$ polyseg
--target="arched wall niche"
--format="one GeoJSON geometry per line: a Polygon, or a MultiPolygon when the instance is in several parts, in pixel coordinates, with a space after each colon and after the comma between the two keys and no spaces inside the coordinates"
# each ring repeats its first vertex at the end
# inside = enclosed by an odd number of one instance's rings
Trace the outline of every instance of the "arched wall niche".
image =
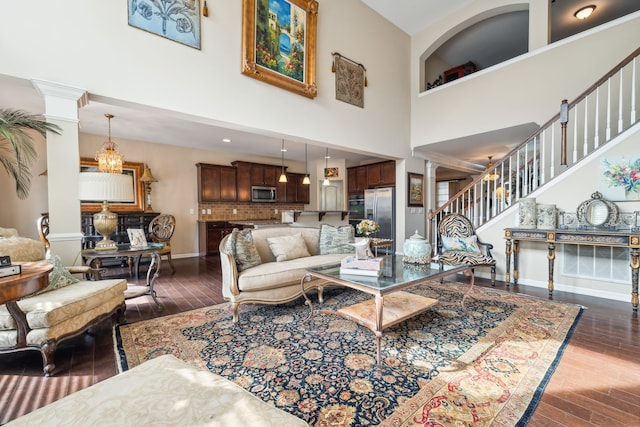
{"type": "MultiPolygon", "coordinates": [[[[511,26],[517,26],[520,38],[517,49],[513,46],[509,47],[514,53],[494,63],[490,59],[483,69],[524,53],[528,52],[528,40],[529,30],[528,25],[529,3],[517,3],[498,7],[486,10],[458,23],[447,30],[420,55],[420,78],[419,87],[421,92],[426,91],[428,83],[432,83],[446,70],[452,67],[460,65],[466,61],[459,63],[449,63],[441,58],[438,51],[450,41],[464,36],[466,32],[481,30],[486,36],[487,32],[482,26],[492,27],[495,35],[491,38],[495,38],[496,42],[487,42],[492,45],[483,47],[487,53],[501,49],[498,43],[514,43],[514,36],[511,26]],[[498,20],[508,21],[500,18],[507,18],[510,23],[508,29],[500,30],[498,20]]],[[[469,46],[470,51],[478,48],[469,46]]],[[[470,60],[473,55],[468,55],[470,60]]]]}

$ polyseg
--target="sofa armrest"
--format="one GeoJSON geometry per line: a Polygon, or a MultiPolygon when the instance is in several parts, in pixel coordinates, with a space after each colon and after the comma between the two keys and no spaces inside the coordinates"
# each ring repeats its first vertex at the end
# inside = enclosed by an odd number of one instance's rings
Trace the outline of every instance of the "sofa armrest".
{"type": "Polygon", "coordinates": [[[227,234],[222,240],[219,246],[219,249],[222,274],[222,283],[223,295],[226,290],[232,295],[237,295],[241,292],[238,287],[238,272],[235,260],[231,254],[226,251],[226,242],[229,236],[227,234]]]}

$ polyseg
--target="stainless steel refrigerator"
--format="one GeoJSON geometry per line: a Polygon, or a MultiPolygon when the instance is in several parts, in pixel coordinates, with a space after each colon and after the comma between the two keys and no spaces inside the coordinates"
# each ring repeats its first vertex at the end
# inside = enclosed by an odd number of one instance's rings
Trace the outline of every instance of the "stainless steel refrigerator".
{"type": "Polygon", "coordinates": [[[365,205],[365,218],[374,220],[379,224],[380,230],[374,237],[390,239],[394,242],[388,250],[380,248],[379,252],[384,252],[388,254],[395,254],[395,188],[391,187],[384,188],[370,189],[364,191],[365,205]]]}

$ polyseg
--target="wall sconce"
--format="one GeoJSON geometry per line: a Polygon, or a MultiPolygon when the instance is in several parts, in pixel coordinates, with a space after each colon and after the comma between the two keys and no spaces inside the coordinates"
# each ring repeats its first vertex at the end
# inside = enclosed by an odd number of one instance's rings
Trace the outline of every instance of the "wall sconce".
{"type": "Polygon", "coordinates": [[[306,185],[310,185],[310,179],[308,171],[308,161],[307,144],[305,144],[305,175],[303,179],[302,184],[306,185]]]}
{"type": "Polygon", "coordinates": [[[202,14],[204,17],[208,17],[208,8],[206,0],[204,0],[203,8],[202,10],[202,14]]]}
{"type": "Polygon", "coordinates": [[[139,180],[144,183],[145,189],[146,199],[145,208],[144,212],[154,212],[151,204],[152,199],[151,196],[151,183],[159,181],[152,175],[150,168],[145,164],[143,175],[139,180]]]}
{"type": "Polygon", "coordinates": [[[574,13],[574,16],[578,19],[583,20],[589,17],[594,11],[596,7],[595,5],[591,5],[581,8],[574,13]]]}
{"type": "Polygon", "coordinates": [[[330,157],[328,152],[328,148],[326,149],[325,160],[325,173],[324,180],[322,184],[324,186],[329,186],[330,184],[330,182],[327,175],[326,176],[326,172],[328,169],[328,160],[330,157]]]}
{"type": "Polygon", "coordinates": [[[279,182],[282,183],[286,183],[287,181],[287,177],[285,173],[284,166],[284,154],[286,151],[284,144],[284,139],[282,140],[281,155],[281,174],[279,178],[279,182]]]}

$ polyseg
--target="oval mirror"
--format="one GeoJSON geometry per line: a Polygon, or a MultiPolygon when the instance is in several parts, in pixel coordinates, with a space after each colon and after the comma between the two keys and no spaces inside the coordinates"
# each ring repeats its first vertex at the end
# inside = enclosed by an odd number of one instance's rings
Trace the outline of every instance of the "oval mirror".
{"type": "Polygon", "coordinates": [[[593,226],[600,226],[604,224],[608,221],[609,215],[609,209],[608,205],[601,200],[593,200],[589,205],[586,210],[585,215],[585,221],[593,226]]]}

